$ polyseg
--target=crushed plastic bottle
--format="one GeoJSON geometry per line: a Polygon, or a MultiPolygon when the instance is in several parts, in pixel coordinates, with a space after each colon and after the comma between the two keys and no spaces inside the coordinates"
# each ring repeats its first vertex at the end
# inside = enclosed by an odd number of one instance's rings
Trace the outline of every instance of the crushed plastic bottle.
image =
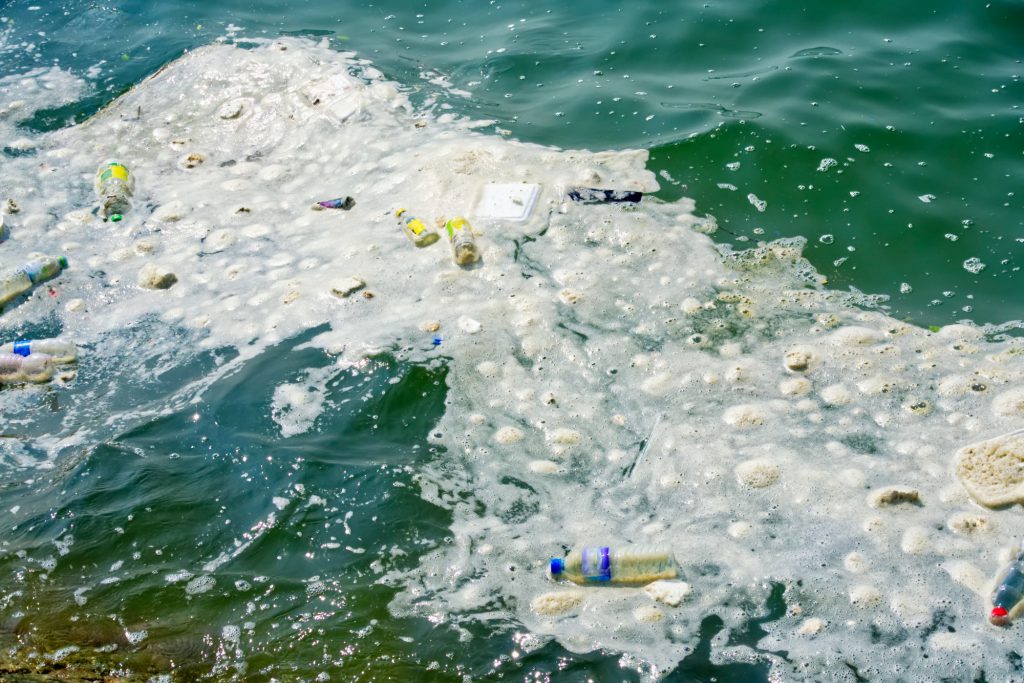
{"type": "Polygon", "coordinates": [[[315,210],[336,209],[349,210],[355,206],[355,200],[349,196],[344,197],[326,200],[317,202],[311,207],[315,210]]]}
{"type": "Polygon", "coordinates": [[[115,161],[108,161],[99,167],[96,177],[96,190],[100,205],[100,212],[104,220],[108,219],[115,222],[121,220],[122,214],[126,213],[131,207],[130,200],[134,190],[134,178],[127,167],[115,161]]]}
{"type": "Polygon", "coordinates": [[[428,228],[426,224],[418,218],[411,216],[407,216],[407,210],[404,208],[399,208],[395,213],[408,238],[415,246],[420,248],[428,246],[438,241],[439,235],[436,231],[428,228]]]}
{"type": "Polygon", "coordinates": [[[9,234],[9,230],[6,225],[4,214],[0,212],[0,242],[4,241],[8,238],[9,234]]]}
{"type": "Polygon", "coordinates": [[[472,229],[467,220],[459,216],[446,222],[445,227],[452,245],[454,262],[460,266],[469,264],[478,261],[480,257],[479,251],[474,239],[472,229]]]}
{"type": "Polygon", "coordinates": [[[28,262],[0,281],[0,307],[21,295],[31,290],[34,285],[57,276],[63,269],[69,267],[65,256],[59,256],[28,262]]]}
{"type": "Polygon", "coordinates": [[[628,546],[613,549],[609,546],[590,546],[570,552],[565,558],[552,558],[549,565],[551,577],[555,579],[562,578],[581,585],[600,584],[625,585],[645,585],[654,581],[677,578],[678,569],[674,557],[670,549],[662,547],[628,546]]]}
{"type": "Polygon", "coordinates": [[[28,340],[21,340],[11,343],[0,345],[0,354],[14,354],[22,356],[29,356],[43,354],[51,357],[52,361],[59,364],[75,362],[77,355],[77,347],[72,341],[56,338],[28,340]]]}
{"type": "Polygon", "coordinates": [[[1010,613],[1024,598],[1024,541],[1016,556],[1003,570],[997,582],[992,597],[993,606],[989,617],[990,623],[999,626],[1010,625],[1010,613]]]}
{"type": "Polygon", "coordinates": [[[5,384],[31,382],[36,383],[45,382],[51,379],[54,373],[54,364],[52,358],[48,355],[39,353],[28,356],[24,356],[16,354],[0,354],[0,384],[5,384]]]}
{"type": "Polygon", "coordinates": [[[577,187],[569,189],[568,194],[569,198],[576,202],[589,204],[594,203],[637,203],[641,201],[643,193],[638,191],[613,190],[577,187]]]}

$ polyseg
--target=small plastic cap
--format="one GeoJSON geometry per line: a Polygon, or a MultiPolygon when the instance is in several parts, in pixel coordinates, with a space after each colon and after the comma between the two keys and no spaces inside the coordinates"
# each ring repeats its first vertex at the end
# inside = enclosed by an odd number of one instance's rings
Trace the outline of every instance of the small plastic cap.
{"type": "Polygon", "coordinates": [[[553,576],[557,576],[561,574],[564,570],[564,560],[561,558],[552,558],[550,561],[550,574],[553,576]]]}
{"type": "Polygon", "coordinates": [[[989,620],[993,624],[999,626],[1005,625],[1009,623],[1008,612],[1004,607],[996,606],[992,609],[989,620]]]}
{"type": "Polygon", "coordinates": [[[57,259],[58,262],[62,268],[67,268],[68,266],[68,262],[66,256],[61,255],[57,259]]]}
{"type": "Polygon", "coordinates": [[[110,220],[113,222],[117,222],[121,221],[123,217],[122,214],[117,213],[110,215],[110,220]]]}

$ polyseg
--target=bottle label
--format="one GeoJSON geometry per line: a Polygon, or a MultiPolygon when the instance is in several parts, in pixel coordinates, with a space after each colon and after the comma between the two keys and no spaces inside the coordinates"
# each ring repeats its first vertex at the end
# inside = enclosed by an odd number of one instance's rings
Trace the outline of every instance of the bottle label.
{"type": "Polygon", "coordinates": [[[420,220],[416,218],[411,218],[406,222],[406,226],[412,233],[418,237],[424,233],[427,229],[425,224],[420,220]]]}
{"type": "Polygon", "coordinates": [[[98,176],[98,183],[102,185],[103,183],[112,178],[120,179],[126,182],[129,180],[129,172],[126,166],[116,163],[110,163],[100,169],[98,176]]]}
{"type": "Polygon", "coordinates": [[[24,340],[22,341],[16,341],[13,345],[13,353],[22,356],[27,356],[31,354],[30,347],[30,341],[24,340]]]}
{"type": "Polygon", "coordinates": [[[450,239],[454,237],[457,232],[469,232],[469,222],[462,218],[455,218],[446,222],[445,226],[450,239]]]}
{"type": "Polygon", "coordinates": [[[582,558],[581,569],[583,577],[589,580],[596,581],[607,581],[611,579],[610,562],[610,547],[591,547],[582,549],[582,558]]]}

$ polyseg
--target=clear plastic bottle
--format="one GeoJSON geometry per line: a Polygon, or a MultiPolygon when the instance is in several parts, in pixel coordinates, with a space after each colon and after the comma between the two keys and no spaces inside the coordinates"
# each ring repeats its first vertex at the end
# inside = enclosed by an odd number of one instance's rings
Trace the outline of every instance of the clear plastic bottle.
{"type": "Polygon", "coordinates": [[[466,265],[478,261],[480,257],[479,251],[474,239],[471,226],[465,218],[457,217],[448,221],[444,224],[452,245],[454,262],[459,265],[466,265]]]}
{"type": "Polygon", "coordinates": [[[997,582],[992,597],[992,608],[989,619],[993,625],[1004,626],[1010,624],[1010,613],[1013,609],[1024,597],[1024,542],[1014,559],[1003,570],[997,582]]]}
{"type": "Polygon", "coordinates": [[[436,230],[431,229],[422,221],[415,217],[407,215],[407,209],[401,208],[395,212],[395,216],[399,219],[399,223],[403,228],[407,236],[414,245],[421,248],[428,246],[438,241],[439,235],[436,230]]]}
{"type": "Polygon", "coordinates": [[[555,579],[564,578],[574,583],[581,584],[645,585],[657,580],[676,578],[678,570],[672,551],[665,547],[639,546],[626,546],[618,548],[607,546],[590,546],[574,550],[564,558],[551,558],[550,563],[550,575],[555,579]]]}
{"type": "Polygon", "coordinates": [[[0,307],[32,289],[34,285],[54,277],[60,273],[63,269],[69,267],[65,256],[59,256],[28,262],[7,276],[0,280],[0,307]]]}
{"type": "Polygon", "coordinates": [[[73,342],[57,338],[50,339],[22,340],[0,345],[0,354],[14,354],[24,356],[43,354],[50,356],[54,363],[70,363],[75,361],[77,356],[77,348],[73,342]]]}
{"type": "Polygon", "coordinates": [[[0,384],[31,382],[44,382],[50,380],[54,373],[54,364],[50,356],[41,353],[28,356],[24,356],[16,354],[0,354],[0,384]]]}
{"type": "Polygon", "coordinates": [[[100,205],[100,212],[104,219],[119,221],[122,215],[131,208],[130,199],[134,190],[134,178],[127,167],[115,161],[108,161],[99,167],[96,177],[96,190],[100,205]]]}

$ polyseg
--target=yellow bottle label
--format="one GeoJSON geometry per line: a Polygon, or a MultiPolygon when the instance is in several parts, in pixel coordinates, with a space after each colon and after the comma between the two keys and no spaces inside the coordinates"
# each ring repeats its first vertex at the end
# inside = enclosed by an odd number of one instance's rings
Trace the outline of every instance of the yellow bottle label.
{"type": "Polygon", "coordinates": [[[112,178],[116,178],[127,182],[129,178],[129,172],[126,166],[116,163],[112,163],[100,169],[98,176],[98,183],[101,184],[112,178]]]}
{"type": "Polygon", "coordinates": [[[464,218],[454,218],[446,222],[445,226],[450,238],[454,237],[454,233],[461,231],[471,232],[469,224],[464,218]]]}
{"type": "Polygon", "coordinates": [[[407,228],[412,231],[414,235],[419,236],[428,229],[423,222],[418,219],[412,217],[406,224],[407,228]]]}

